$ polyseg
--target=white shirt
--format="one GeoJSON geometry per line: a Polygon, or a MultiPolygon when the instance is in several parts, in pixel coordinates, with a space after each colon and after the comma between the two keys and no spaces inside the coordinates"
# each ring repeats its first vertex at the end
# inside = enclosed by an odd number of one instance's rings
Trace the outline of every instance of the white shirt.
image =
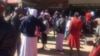
{"type": "Polygon", "coordinates": [[[66,30],[67,32],[70,25],[71,21],[71,20],[68,20],[66,24],[66,30]]]}
{"type": "Polygon", "coordinates": [[[44,20],[43,23],[46,27],[46,30],[43,32],[47,34],[49,33],[49,24],[47,20],[44,20]]]}

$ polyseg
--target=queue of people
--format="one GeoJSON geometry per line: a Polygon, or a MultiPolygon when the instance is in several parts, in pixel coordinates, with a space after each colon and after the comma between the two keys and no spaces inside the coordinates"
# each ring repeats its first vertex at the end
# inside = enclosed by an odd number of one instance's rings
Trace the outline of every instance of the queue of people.
{"type": "MultiPolygon", "coordinates": [[[[84,23],[81,17],[80,17],[81,15],[77,12],[76,11],[72,17],[68,16],[65,17],[64,13],[57,11],[56,10],[53,16],[49,15],[51,14],[47,11],[49,10],[42,11],[39,15],[38,17],[38,10],[34,8],[26,7],[28,8],[23,8],[23,9],[19,7],[16,7],[13,12],[12,14],[11,12],[11,16],[9,21],[5,21],[3,14],[4,10],[5,10],[5,6],[3,2],[1,0],[0,2],[0,56],[14,56],[16,49],[17,51],[17,55],[20,56],[37,56],[38,52],[37,51],[37,41],[39,40],[37,40],[40,35],[41,37],[41,41],[43,46],[42,47],[44,50],[46,47],[46,46],[48,39],[48,35],[50,28],[53,28],[54,32],[54,36],[55,34],[57,35],[55,40],[56,41],[55,45],[55,49],[58,51],[63,51],[63,41],[64,39],[68,40],[68,45],[70,49],[70,54],[68,55],[73,56],[73,48],[76,48],[77,49],[77,53],[78,55],[76,56],[81,56],[80,49],[80,40],[82,33],[82,27],[84,23]],[[23,36],[23,40],[25,41],[21,42],[21,33],[22,33],[24,37],[23,36]]],[[[96,35],[96,39],[95,43],[93,43],[94,48],[93,49],[90,53],[89,56],[99,56],[100,50],[100,31],[99,20],[95,20],[98,24],[97,23],[96,35]]],[[[83,18],[86,19],[86,23],[88,22],[91,17],[91,16],[88,11],[85,16],[87,18],[83,18]]],[[[67,45],[67,42],[66,43],[67,45]]]]}

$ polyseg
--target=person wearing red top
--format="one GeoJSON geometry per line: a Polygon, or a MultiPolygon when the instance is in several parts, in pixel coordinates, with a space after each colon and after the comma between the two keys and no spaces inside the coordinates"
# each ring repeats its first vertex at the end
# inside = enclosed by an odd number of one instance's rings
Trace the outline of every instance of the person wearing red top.
{"type": "Polygon", "coordinates": [[[90,20],[91,16],[91,15],[90,11],[87,11],[85,15],[86,21],[87,22],[90,20]]]}
{"type": "Polygon", "coordinates": [[[80,49],[79,51],[80,45],[80,41],[79,43],[80,35],[81,31],[82,23],[81,19],[79,17],[79,13],[77,12],[76,11],[72,20],[71,18],[71,22],[68,30],[69,30],[68,43],[68,44],[70,47],[70,56],[72,56],[72,51],[74,47],[77,48],[78,54],[78,56],[80,56],[80,49]]]}
{"type": "Polygon", "coordinates": [[[91,26],[92,28],[91,23],[91,16],[92,18],[91,11],[89,10],[85,13],[85,17],[86,23],[85,22],[86,25],[86,29],[87,33],[91,33],[92,31],[90,30],[92,30],[91,26]]]}
{"type": "Polygon", "coordinates": [[[100,44],[95,47],[94,46],[92,50],[89,54],[89,56],[100,56],[100,44]]]}

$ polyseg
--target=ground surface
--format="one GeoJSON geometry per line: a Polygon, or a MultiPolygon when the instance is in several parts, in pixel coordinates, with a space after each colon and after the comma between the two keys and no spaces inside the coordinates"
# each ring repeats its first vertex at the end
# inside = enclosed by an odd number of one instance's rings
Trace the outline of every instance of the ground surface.
{"type": "MultiPolygon", "coordinates": [[[[40,40],[39,39],[38,48],[38,56],[69,56],[69,48],[67,44],[67,40],[64,40],[63,43],[63,51],[61,52],[59,52],[55,50],[56,40],[53,34],[53,32],[51,32],[47,35],[49,36],[48,39],[47,48],[45,50],[41,49],[42,45],[40,40]]],[[[89,52],[92,50],[92,46],[88,45],[85,45],[84,43],[84,39],[83,37],[80,41],[81,45],[80,50],[81,48],[81,55],[84,56],[88,56],[89,52]]],[[[91,35],[84,36],[87,38],[85,40],[87,41],[94,40],[93,36],[92,35],[91,35]]],[[[75,50],[74,48],[73,56],[77,56],[76,48],[75,50]]],[[[17,54],[14,55],[17,56],[17,54]]],[[[23,38],[22,39],[23,41],[23,38]]]]}

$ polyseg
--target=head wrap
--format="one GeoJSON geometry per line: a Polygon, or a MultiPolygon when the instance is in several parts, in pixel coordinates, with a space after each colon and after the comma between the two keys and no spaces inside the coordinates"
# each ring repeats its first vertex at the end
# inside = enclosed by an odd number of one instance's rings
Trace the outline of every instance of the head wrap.
{"type": "Polygon", "coordinates": [[[29,11],[29,15],[34,15],[32,16],[37,17],[37,13],[38,11],[36,9],[30,8],[27,10],[29,11]]]}

